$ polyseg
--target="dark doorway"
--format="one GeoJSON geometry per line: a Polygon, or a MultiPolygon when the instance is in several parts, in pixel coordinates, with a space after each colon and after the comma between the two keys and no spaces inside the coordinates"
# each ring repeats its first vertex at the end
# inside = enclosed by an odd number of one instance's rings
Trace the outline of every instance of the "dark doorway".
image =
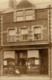
{"type": "Polygon", "coordinates": [[[40,73],[43,74],[48,74],[48,49],[40,49],[40,73]]]}
{"type": "Polygon", "coordinates": [[[27,69],[26,71],[27,68],[26,64],[27,58],[27,51],[26,50],[24,51],[16,51],[16,65],[17,65],[19,70],[21,74],[26,74],[27,69]]]}

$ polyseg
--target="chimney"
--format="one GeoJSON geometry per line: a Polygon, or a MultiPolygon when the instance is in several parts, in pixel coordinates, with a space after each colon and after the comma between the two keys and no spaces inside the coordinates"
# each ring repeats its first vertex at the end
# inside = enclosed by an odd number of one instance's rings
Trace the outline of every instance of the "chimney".
{"type": "Polygon", "coordinates": [[[17,4],[16,0],[9,0],[9,8],[15,8],[16,6],[16,2],[17,4]]]}

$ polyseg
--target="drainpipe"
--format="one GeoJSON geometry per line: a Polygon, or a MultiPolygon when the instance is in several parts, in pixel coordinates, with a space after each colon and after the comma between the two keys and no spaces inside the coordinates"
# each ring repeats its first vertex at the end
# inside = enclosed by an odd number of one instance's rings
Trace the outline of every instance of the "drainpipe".
{"type": "Polygon", "coordinates": [[[51,53],[52,55],[51,46],[51,5],[50,3],[48,10],[49,8],[49,43],[50,55],[50,80],[51,80],[51,75],[52,77],[51,70],[51,53]]]}

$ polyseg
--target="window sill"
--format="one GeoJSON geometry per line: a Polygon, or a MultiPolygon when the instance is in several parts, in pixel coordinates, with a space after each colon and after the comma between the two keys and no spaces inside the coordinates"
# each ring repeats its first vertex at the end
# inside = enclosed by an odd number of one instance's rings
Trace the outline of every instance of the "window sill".
{"type": "Polygon", "coordinates": [[[29,20],[17,21],[13,21],[17,23],[24,22],[28,22],[35,21],[35,19],[33,20],[29,20]]]}

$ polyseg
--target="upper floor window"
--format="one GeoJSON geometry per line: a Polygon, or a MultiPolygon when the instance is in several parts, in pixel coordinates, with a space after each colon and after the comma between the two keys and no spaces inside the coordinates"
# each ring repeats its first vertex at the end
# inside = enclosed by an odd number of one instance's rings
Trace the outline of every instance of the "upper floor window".
{"type": "Polygon", "coordinates": [[[23,41],[27,41],[28,39],[28,29],[26,28],[21,28],[21,38],[23,41]]]}
{"type": "Polygon", "coordinates": [[[16,13],[16,17],[17,21],[23,21],[24,19],[23,15],[23,11],[17,11],[16,13]]]}
{"type": "Polygon", "coordinates": [[[35,16],[34,18],[35,13],[34,15],[34,10],[26,10],[25,14],[26,12],[25,16],[27,21],[28,20],[34,20],[35,16]]]}
{"type": "Polygon", "coordinates": [[[16,29],[8,29],[8,41],[11,42],[16,42],[16,29]]]}
{"type": "Polygon", "coordinates": [[[21,22],[19,21],[23,21],[34,20],[35,18],[35,11],[32,9],[25,9],[27,10],[23,9],[25,10],[19,10],[14,12],[14,21],[21,22]]]}
{"type": "Polygon", "coordinates": [[[40,26],[36,26],[33,28],[34,40],[42,40],[43,35],[42,34],[42,27],[40,26]]]}

